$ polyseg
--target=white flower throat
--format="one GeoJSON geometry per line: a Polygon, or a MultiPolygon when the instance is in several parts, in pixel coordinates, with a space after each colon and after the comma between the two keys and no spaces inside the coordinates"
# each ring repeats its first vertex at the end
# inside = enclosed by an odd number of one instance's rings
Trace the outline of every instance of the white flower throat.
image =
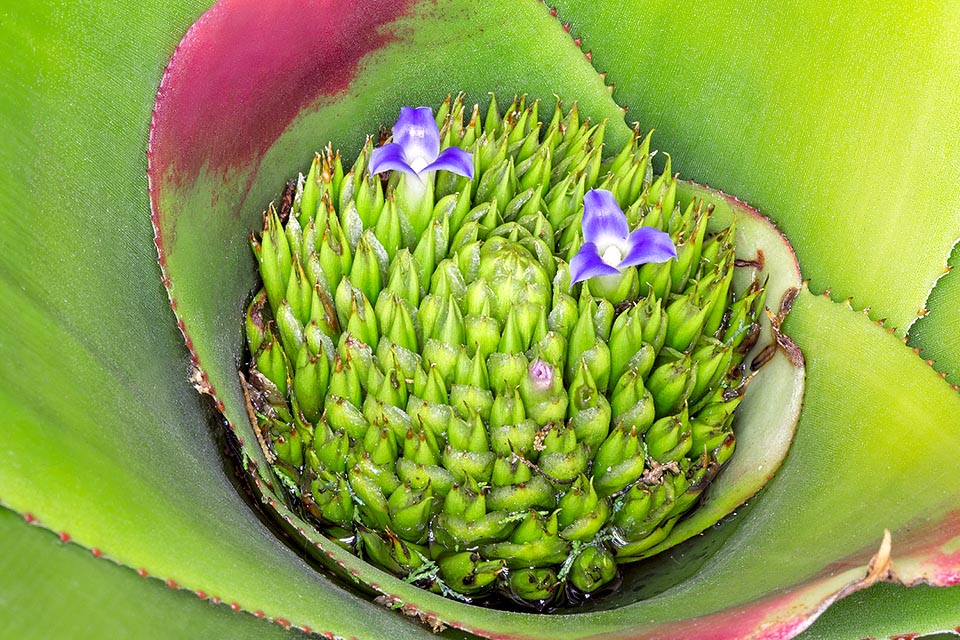
{"type": "Polygon", "coordinates": [[[610,266],[616,267],[623,261],[623,255],[620,249],[616,245],[611,245],[605,249],[601,257],[603,262],[610,266]]]}

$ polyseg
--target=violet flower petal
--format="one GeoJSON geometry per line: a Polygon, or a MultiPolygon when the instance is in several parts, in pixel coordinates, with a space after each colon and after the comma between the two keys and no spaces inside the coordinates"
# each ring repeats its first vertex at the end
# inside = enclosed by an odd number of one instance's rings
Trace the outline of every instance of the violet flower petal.
{"type": "Polygon", "coordinates": [[[418,174],[438,158],[440,147],[439,131],[431,109],[427,107],[412,108],[402,106],[400,115],[393,128],[393,141],[403,149],[405,162],[418,174]]]}
{"type": "Polygon", "coordinates": [[[582,224],[583,236],[586,243],[592,243],[605,250],[610,244],[623,245],[628,237],[629,229],[625,215],[618,205],[611,192],[605,190],[593,189],[584,195],[584,211],[582,224]]]}
{"type": "Polygon", "coordinates": [[[661,263],[677,257],[677,252],[668,233],[649,227],[642,227],[630,233],[628,240],[629,249],[619,264],[620,268],[635,266],[646,263],[661,263]]]}
{"type": "Polygon", "coordinates": [[[450,147],[440,152],[436,160],[426,167],[425,171],[445,170],[473,180],[474,172],[473,158],[471,154],[462,149],[454,147],[450,147]]]}
{"type": "Polygon", "coordinates": [[[570,262],[570,268],[571,284],[599,276],[620,275],[619,269],[604,262],[598,252],[597,246],[591,242],[586,242],[580,249],[576,255],[574,255],[570,262]]]}
{"type": "Polygon", "coordinates": [[[398,171],[415,174],[417,173],[406,161],[403,147],[397,143],[388,143],[382,146],[374,148],[371,155],[369,163],[369,169],[371,174],[375,174],[390,170],[398,171]]]}

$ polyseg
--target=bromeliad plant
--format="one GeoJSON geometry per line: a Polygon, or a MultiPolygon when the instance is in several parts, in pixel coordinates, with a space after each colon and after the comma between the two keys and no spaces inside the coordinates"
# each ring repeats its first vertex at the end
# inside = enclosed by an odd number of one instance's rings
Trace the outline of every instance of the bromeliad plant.
{"type": "Polygon", "coordinates": [[[677,202],[677,180],[668,169],[652,181],[650,137],[632,136],[619,154],[602,159],[605,125],[580,121],[575,105],[565,116],[558,105],[547,125],[538,121],[539,102],[514,101],[501,116],[494,98],[484,119],[476,105],[464,123],[465,106],[461,96],[443,103],[435,120],[430,108],[402,108],[390,142],[373,149],[371,138],[346,176],[338,152],[319,153],[282,208],[265,213],[262,237],[252,243],[264,284],[247,309],[251,407],[267,457],[295,501],[326,535],[387,571],[441,593],[469,601],[493,592],[540,609],[589,596],[620,577],[616,567],[677,543],[670,531],[696,504],[735,448],[732,420],[748,384],[741,362],[759,338],[765,290],[757,278],[734,294],[734,226],[707,232],[714,206],[677,202]]]}
{"type": "MultiPolygon", "coordinates": [[[[819,616],[810,637],[875,637],[955,628],[960,590],[875,586],[834,605],[834,601],[878,580],[946,586],[957,582],[958,420],[960,278],[955,271],[936,284],[960,230],[958,134],[952,114],[960,111],[956,7],[951,3],[876,3],[851,9],[813,1],[761,4],[751,13],[732,0],[627,3],[612,0],[377,2],[194,0],[151,6],[122,0],[86,7],[27,0],[1,12],[0,180],[2,328],[0,475],[0,635],[290,637],[294,626],[345,638],[432,638],[416,618],[449,623],[499,637],[776,638],[798,635],[819,616]],[[732,522],[624,570],[626,586],[586,610],[557,617],[496,611],[441,598],[376,569],[313,534],[303,519],[287,508],[249,422],[236,372],[244,356],[240,319],[256,276],[246,237],[286,178],[308,164],[320,140],[351,150],[408,104],[437,104],[457,89],[477,97],[523,93],[552,105],[554,93],[605,127],[611,153],[632,135],[624,120],[641,120],[687,175],[736,193],[768,213],[792,240],[807,278],[783,327],[807,356],[806,393],[795,440],[781,470],[732,522]],[[209,403],[184,381],[192,374],[195,387],[214,396],[244,445],[245,471],[260,487],[263,508],[281,511],[287,537],[274,535],[226,478],[209,403]],[[357,594],[304,564],[303,551],[319,556],[379,600],[357,594]],[[203,602],[181,590],[274,620],[276,625],[203,602]],[[154,233],[166,292],[158,283],[154,233]],[[886,528],[893,544],[879,547],[886,528]],[[170,302],[183,333],[171,322],[170,302]]],[[[781,349],[757,374],[738,410],[737,449],[697,510],[673,528],[732,508],[722,502],[750,471],[765,481],[770,462],[756,457],[785,431],[762,408],[777,406],[790,363],[781,349]]],[[[759,219],[733,199],[680,183],[681,202],[697,193],[716,205],[713,217],[726,225],[737,216],[738,252],[782,267],[792,260],[746,221],[759,219]]],[[[766,283],[771,312],[798,273],[766,283]]]]}

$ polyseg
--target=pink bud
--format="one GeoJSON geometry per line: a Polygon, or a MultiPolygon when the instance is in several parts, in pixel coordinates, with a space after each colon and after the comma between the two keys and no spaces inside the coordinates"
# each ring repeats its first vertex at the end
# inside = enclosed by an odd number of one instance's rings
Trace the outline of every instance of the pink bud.
{"type": "Polygon", "coordinates": [[[554,366],[543,360],[538,358],[529,365],[529,374],[531,383],[534,389],[538,391],[546,391],[552,388],[554,376],[554,366]]]}

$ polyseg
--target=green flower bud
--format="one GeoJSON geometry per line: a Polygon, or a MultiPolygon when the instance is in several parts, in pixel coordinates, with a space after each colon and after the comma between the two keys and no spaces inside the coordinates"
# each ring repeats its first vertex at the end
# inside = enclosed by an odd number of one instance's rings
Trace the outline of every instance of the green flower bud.
{"type": "Polygon", "coordinates": [[[466,335],[466,343],[472,354],[479,353],[484,359],[497,350],[501,336],[498,322],[492,317],[485,315],[475,315],[471,314],[464,317],[464,324],[466,335]]]}
{"type": "Polygon", "coordinates": [[[408,250],[404,248],[397,251],[396,257],[391,263],[388,274],[388,280],[386,290],[402,298],[413,308],[418,308],[420,304],[421,277],[418,265],[408,250]]]}
{"type": "Polygon", "coordinates": [[[255,355],[263,344],[269,337],[263,315],[263,309],[267,301],[265,290],[261,289],[253,298],[247,308],[245,316],[245,334],[247,338],[247,342],[250,353],[255,355]]]}
{"type": "Polygon", "coordinates": [[[297,318],[288,302],[285,299],[279,306],[276,313],[276,323],[284,350],[289,358],[293,358],[305,343],[304,330],[303,326],[297,318]]]}
{"type": "MultiPolygon", "coordinates": [[[[425,372],[419,366],[414,377],[414,394],[428,403],[433,405],[438,404],[443,405],[447,405],[449,401],[445,383],[443,379],[442,375],[435,365],[430,364],[425,372]]],[[[408,408],[408,413],[415,413],[408,408]]]]}
{"type": "MultiPolygon", "coordinates": [[[[462,229],[463,225],[466,220],[471,208],[473,184],[468,181],[455,195],[456,199],[455,204],[449,215],[449,220],[450,228],[456,237],[458,230],[462,229]]],[[[452,246],[456,247],[456,242],[452,246]]]]}
{"type": "MultiPolygon", "coordinates": [[[[411,378],[413,374],[412,364],[415,364],[415,356],[419,351],[420,339],[418,335],[418,328],[413,318],[416,311],[404,298],[385,290],[378,296],[375,312],[384,331],[380,344],[386,340],[401,348],[414,357],[414,362],[405,362],[404,371],[411,378]]],[[[378,354],[381,352],[378,344],[378,354]]]]}
{"type": "Polygon", "coordinates": [[[389,262],[393,262],[398,251],[407,247],[403,227],[404,225],[393,197],[388,197],[384,203],[376,224],[373,235],[378,239],[386,253],[389,262]]]}
{"type": "Polygon", "coordinates": [[[548,328],[569,340],[570,336],[574,329],[579,318],[579,311],[575,300],[570,296],[562,292],[554,291],[554,305],[548,317],[548,328]]]}
{"type": "Polygon", "coordinates": [[[577,365],[573,378],[569,386],[569,414],[572,416],[586,409],[598,406],[603,397],[600,392],[585,362],[581,360],[577,365]]]}
{"type": "Polygon", "coordinates": [[[545,361],[539,359],[530,363],[525,375],[520,379],[519,389],[526,415],[540,425],[562,422],[566,416],[568,401],[568,397],[563,385],[562,377],[558,369],[545,361]]]}
{"type": "MultiPolygon", "coordinates": [[[[630,542],[642,541],[649,537],[657,526],[661,524],[673,508],[675,500],[675,488],[673,482],[665,481],[659,485],[649,487],[642,484],[635,485],[626,493],[619,498],[614,508],[613,523],[619,530],[620,537],[630,542]]],[[[618,549],[617,556],[635,551],[618,549]]]]}
{"type": "Polygon", "coordinates": [[[692,439],[688,412],[686,405],[678,415],[661,418],[651,426],[644,436],[648,455],[662,463],[681,460],[690,450],[692,445],[692,439]]]}
{"type": "Polygon", "coordinates": [[[543,605],[552,600],[557,593],[560,582],[555,570],[548,568],[527,568],[509,572],[508,585],[509,591],[513,596],[522,600],[543,605]]]}
{"type": "Polygon", "coordinates": [[[670,204],[670,206],[664,206],[664,211],[668,213],[673,212],[673,205],[668,202],[664,202],[664,198],[669,192],[672,180],[672,160],[670,154],[664,153],[666,160],[663,172],[660,175],[650,186],[646,195],[648,205],[653,205],[659,202],[665,204],[670,204]]]}
{"type": "Polygon", "coordinates": [[[371,562],[396,575],[404,576],[408,575],[425,564],[429,555],[429,550],[425,547],[402,539],[388,532],[379,533],[364,527],[358,527],[357,532],[365,555],[371,562]]]}
{"type": "Polygon", "coordinates": [[[525,419],[515,423],[492,427],[490,435],[492,450],[502,455],[516,454],[521,455],[530,460],[535,460],[538,454],[534,447],[538,430],[537,424],[533,420],[525,419]]]}
{"type": "Polygon", "coordinates": [[[444,303],[440,308],[430,333],[425,333],[425,337],[431,338],[457,349],[466,341],[466,331],[462,315],[458,305],[452,297],[446,297],[444,303]]]}
{"type": "Polygon", "coordinates": [[[638,277],[640,285],[640,291],[644,291],[649,290],[651,296],[659,299],[663,299],[670,293],[672,285],[671,269],[673,261],[659,263],[646,263],[639,267],[638,272],[638,277]]]}
{"type": "Polygon", "coordinates": [[[610,506],[606,499],[600,497],[595,490],[591,482],[582,473],[576,480],[568,492],[563,495],[559,502],[558,523],[561,528],[560,535],[567,540],[587,541],[592,539],[606,522],[610,513],[610,506]]]}
{"type": "Polygon", "coordinates": [[[571,380],[581,359],[585,362],[595,380],[598,387],[606,388],[609,382],[611,363],[611,357],[610,350],[606,343],[598,340],[594,317],[598,311],[598,305],[591,299],[581,311],[579,319],[570,338],[568,346],[566,377],[571,380]]]}
{"type": "Polygon", "coordinates": [[[542,471],[552,482],[563,484],[571,482],[580,474],[586,471],[590,461],[589,449],[585,444],[578,442],[575,431],[569,427],[562,425],[550,428],[543,439],[543,447],[538,460],[538,465],[542,471]]]}
{"type": "Polygon", "coordinates": [[[446,259],[439,263],[431,279],[431,293],[443,299],[450,298],[454,298],[458,303],[463,300],[466,288],[463,278],[463,276],[454,260],[446,259]]]}
{"type": "MultiPolygon", "coordinates": [[[[357,370],[360,382],[365,385],[369,377],[370,370],[374,367],[373,351],[368,344],[358,339],[347,331],[346,333],[341,334],[337,347],[337,352],[343,360],[350,361],[357,370]]],[[[369,390],[366,385],[363,390],[369,390]]]]}
{"type": "Polygon", "coordinates": [[[377,299],[382,288],[381,260],[386,263],[386,253],[373,232],[368,230],[361,235],[354,254],[353,263],[350,273],[350,282],[362,292],[368,301],[377,299]]]}
{"type": "Polygon", "coordinates": [[[525,418],[525,412],[518,388],[510,392],[499,393],[495,396],[493,404],[491,408],[489,420],[491,435],[500,427],[520,424],[525,418]]]}
{"type": "Polygon", "coordinates": [[[279,460],[293,467],[298,468],[304,464],[303,447],[302,439],[299,433],[295,428],[288,431],[277,435],[274,439],[274,448],[279,460]]]}
{"type": "Polygon", "coordinates": [[[667,348],[660,356],[664,358],[664,362],[654,369],[647,381],[647,387],[653,396],[657,417],[662,417],[678,413],[691,394],[697,378],[698,363],[692,360],[691,355],[679,353],[667,348]]]}
{"type": "Polygon", "coordinates": [[[379,177],[357,172],[354,176],[354,201],[364,229],[371,229],[377,224],[384,206],[384,195],[379,177]]]}
{"type": "Polygon", "coordinates": [[[619,424],[613,428],[605,441],[600,445],[594,458],[594,487],[599,495],[608,496],[620,491],[641,477],[645,467],[646,449],[636,428],[627,429],[619,424]]]}
{"type": "Polygon", "coordinates": [[[297,369],[293,381],[294,393],[301,411],[310,422],[315,423],[319,420],[323,404],[323,400],[326,395],[330,374],[330,362],[325,354],[312,356],[306,366],[297,369]]]}
{"type": "Polygon", "coordinates": [[[561,371],[566,361],[567,349],[566,339],[561,335],[552,331],[547,331],[528,351],[526,355],[532,360],[539,359],[549,363],[561,371]]]}
{"type": "Polygon", "coordinates": [[[646,432],[655,419],[655,402],[652,393],[645,388],[644,383],[639,371],[631,369],[623,375],[614,389],[610,402],[612,414],[616,417],[615,422],[628,429],[635,429],[640,433],[646,432]]]}
{"type": "Polygon", "coordinates": [[[478,185],[476,197],[478,201],[495,201],[506,205],[516,194],[519,189],[519,185],[514,167],[514,162],[512,158],[507,158],[485,171],[478,185]]]}
{"type": "Polygon", "coordinates": [[[393,492],[388,500],[388,507],[392,524],[391,529],[404,540],[413,542],[422,543],[426,541],[434,500],[433,492],[428,481],[424,487],[416,489],[409,481],[393,492]]]}
{"type": "Polygon", "coordinates": [[[396,462],[398,454],[397,443],[390,429],[384,426],[379,427],[375,426],[372,428],[368,429],[362,442],[363,451],[368,454],[372,463],[381,466],[391,466],[396,462]]]}
{"type": "Polygon", "coordinates": [[[269,341],[264,343],[260,351],[255,357],[257,370],[261,372],[269,381],[275,385],[281,396],[285,397],[287,393],[288,370],[284,353],[273,332],[268,332],[269,341]]]}
{"type": "Polygon", "coordinates": [[[449,388],[452,383],[460,351],[459,349],[454,347],[447,343],[434,339],[428,339],[425,343],[423,353],[424,366],[435,367],[438,375],[444,380],[445,387],[449,388]]]}
{"type": "Polygon", "coordinates": [[[687,351],[700,338],[709,308],[701,308],[693,299],[693,292],[689,295],[679,297],[668,306],[666,312],[668,320],[665,345],[678,351],[687,351]]]}
{"type": "Polygon", "coordinates": [[[323,189],[326,185],[321,185],[319,179],[322,160],[319,152],[315,154],[306,178],[300,175],[301,179],[298,188],[299,198],[295,197],[293,210],[298,216],[298,220],[301,226],[305,227],[316,215],[319,200],[323,189]]]}
{"type": "Polygon", "coordinates": [[[660,299],[649,294],[642,304],[635,305],[628,313],[634,316],[643,328],[643,341],[653,346],[655,352],[659,353],[665,341],[668,319],[660,299]]]}
{"type": "Polygon", "coordinates": [[[436,518],[433,528],[434,537],[437,543],[448,549],[459,551],[478,545],[505,539],[514,527],[514,523],[507,520],[505,512],[487,512],[486,501],[476,482],[468,477],[467,484],[456,484],[446,496],[440,513],[436,518]]]}
{"type": "Polygon", "coordinates": [[[419,464],[405,458],[400,458],[397,462],[396,471],[399,478],[404,482],[409,482],[415,485],[424,485],[429,483],[436,496],[446,496],[451,490],[455,482],[451,473],[439,465],[419,464]]]}
{"type": "Polygon", "coordinates": [[[519,177],[519,188],[524,189],[531,189],[536,190],[538,199],[540,197],[539,190],[545,184],[549,184],[549,178],[552,168],[552,157],[551,150],[547,147],[543,147],[520,160],[517,166],[517,173],[519,177]]]}
{"type": "Polygon", "coordinates": [[[284,301],[291,307],[295,318],[302,324],[306,324],[309,320],[312,298],[312,287],[301,266],[299,255],[295,255],[284,301]]]}
{"type": "Polygon", "coordinates": [[[504,137],[498,137],[493,135],[489,129],[478,140],[475,165],[477,169],[474,180],[474,184],[478,184],[482,177],[495,166],[504,161],[507,156],[508,140],[504,137]]]}
{"type": "MultiPolygon", "coordinates": [[[[313,457],[317,464],[315,471],[323,471],[333,474],[345,474],[347,467],[346,461],[350,445],[350,438],[347,431],[341,430],[332,430],[326,437],[316,436],[312,442],[313,457]]],[[[365,435],[366,427],[364,427],[363,435],[365,435]]]]}
{"type": "Polygon", "coordinates": [[[574,560],[567,578],[570,584],[583,593],[591,593],[614,580],[617,575],[617,568],[615,559],[609,551],[602,547],[591,545],[584,548],[574,560]]]}
{"type": "Polygon", "coordinates": [[[707,336],[714,336],[722,325],[723,317],[726,312],[730,289],[733,277],[733,268],[732,255],[730,255],[729,265],[719,265],[716,270],[702,278],[697,287],[697,294],[701,299],[701,305],[708,311],[704,324],[703,333],[707,336]]]}
{"type": "Polygon", "coordinates": [[[753,288],[738,300],[734,301],[730,308],[730,318],[722,340],[736,350],[747,350],[756,336],[758,329],[757,321],[764,302],[766,289],[759,289],[753,288]]]}
{"type": "Polygon", "coordinates": [[[331,396],[342,398],[356,407],[362,404],[363,396],[363,390],[358,371],[353,361],[345,357],[341,357],[338,353],[334,358],[333,366],[328,387],[328,400],[331,396]]]}
{"type": "Polygon", "coordinates": [[[494,472],[491,480],[493,484],[487,496],[487,505],[489,509],[504,512],[521,512],[530,509],[550,509],[556,506],[553,488],[548,481],[539,475],[533,475],[531,470],[524,464],[519,456],[510,455],[508,456],[499,456],[494,466],[494,472]]]}
{"type": "Polygon", "coordinates": [[[346,528],[352,528],[355,509],[346,480],[343,476],[338,474],[331,482],[325,482],[315,478],[311,484],[311,495],[319,511],[321,517],[332,524],[346,528]]]}
{"type": "Polygon", "coordinates": [[[292,266],[292,258],[290,248],[287,239],[275,210],[271,207],[264,217],[265,228],[260,242],[259,261],[259,267],[265,290],[273,312],[276,312],[284,298],[292,266]]]}
{"type": "Polygon", "coordinates": [[[503,571],[506,563],[502,560],[483,560],[479,553],[466,551],[443,557],[437,560],[441,578],[448,587],[460,593],[471,595],[480,593],[489,588],[503,571]]]}
{"type": "Polygon", "coordinates": [[[321,268],[333,290],[337,288],[343,275],[350,272],[353,258],[350,245],[344,232],[331,206],[327,211],[328,224],[321,230],[318,226],[318,233],[320,238],[319,245],[316,251],[321,268]]]}
{"type": "Polygon", "coordinates": [[[638,272],[636,268],[630,267],[624,269],[620,274],[593,278],[586,282],[586,289],[594,296],[603,299],[611,303],[616,304],[629,300],[636,299],[640,292],[641,288],[638,272]]]}
{"type": "MultiPolygon", "coordinates": [[[[578,177],[569,173],[566,177],[552,187],[544,199],[547,205],[547,217],[551,224],[558,229],[564,226],[564,223],[580,209],[582,209],[583,197],[586,192],[585,179],[582,175],[578,177]]],[[[560,247],[569,243],[571,238],[561,237],[560,247]]],[[[575,225],[571,225],[565,228],[576,229],[575,225]]],[[[552,159],[557,162],[556,156],[552,159]]]]}
{"type": "Polygon", "coordinates": [[[732,348],[714,339],[707,339],[692,355],[692,360],[697,362],[697,378],[690,395],[689,402],[695,405],[702,398],[712,390],[717,387],[730,368],[733,356],[732,348]]]}
{"type": "Polygon", "coordinates": [[[309,322],[314,324],[326,335],[328,340],[336,337],[341,333],[334,303],[328,291],[322,285],[316,284],[312,292],[309,318],[309,322]]]}
{"type": "Polygon", "coordinates": [[[526,516],[515,529],[507,542],[494,543],[481,546],[480,552],[485,557],[504,560],[509,568],[516,569],[531,567],[543,567],[563,563],[570,551],[570,544],[558,535],[557,511],[545,518],[535,511],[528,511],[526,516]]]}
{"type": "MultiPolygon", "coordinates": [[[[682,292],[686,286],[688,279],[698,266],[709,215],[712,210],[712,205],[706,215],[700,215],[692,225],[688,225],[689,234],[684,241],[677,244],[678,258],[669,262],[671,269],[672,292],[677,293],[682,292]]],[[[693,219],[697,214],[692,201],[683,217],[693,219]]],[[[676,186],[675,178],[671,185],[671,189],[675,194],[676,186]]]]}
{"type": "Polygon", "coordinates": [[[445,468],[449,469],[458,482],[464,482],[467,477],[474,478],[480,482],[488,482],[491,477],[496,456],[489,448],[486,430],[479,415],[474,415],[474,419],[466,422],[461,421],[451,423],[448,433],[448,444],[443,453],[443,463],[445,468]]]}
{"type": "Polygon", "coordinates": [[[404,173],[400,173],[394,192],[395,199],[400,212],[410,221],[414,237],[424,236],[432,217],[434,205],[434,175],[431,173],[420,176],[404,173]]]}
{"type": "Polygon", "coordinates": [[[526,350],[527,346],[524,341],[514,309],[511,308],[506,317],[500,340],[498,347],[498,352],[509,354],[521,353],[526,350]]]}
{"type": "Polygon", "coordinates": [[[521,386],[528,374],[529,361],[522,353],[511,354],[498,352],[490,355],[487,360],[488,374],[492,390],[498,395],[521,386]]]}

